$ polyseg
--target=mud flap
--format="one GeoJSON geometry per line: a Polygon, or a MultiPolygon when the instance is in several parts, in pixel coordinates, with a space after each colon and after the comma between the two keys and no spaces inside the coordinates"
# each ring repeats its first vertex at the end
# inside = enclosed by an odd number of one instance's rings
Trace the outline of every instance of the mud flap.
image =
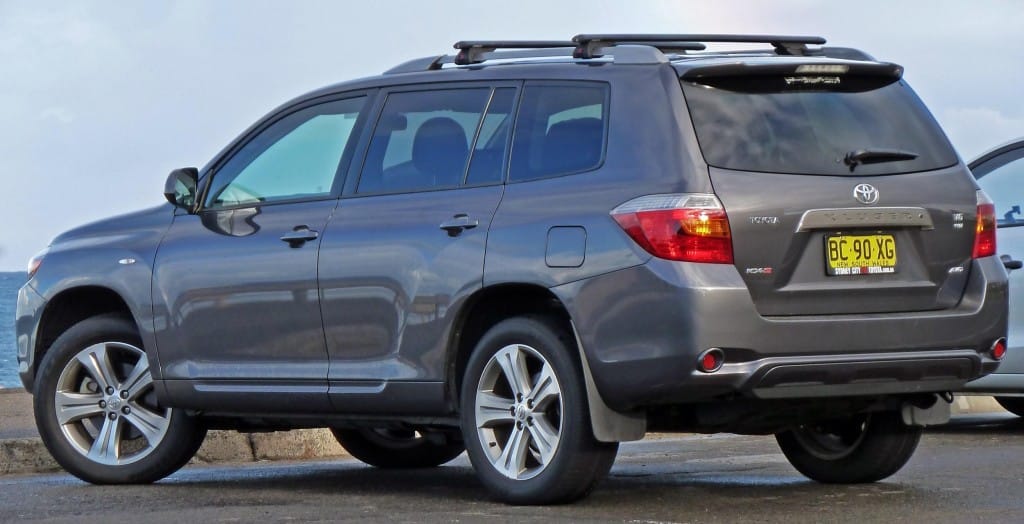
{"type": "Polygon", "coordinates": [[[593,380],[588,361],[575,325],[570,322],[579,352],[584,376],[590,417],[593,434],[596,440],[603,442],[622,442],[640,440],[645,436],[647,420],[643,413],[624,413],[616,411],[607,406],[601,397],[593,380]]]}

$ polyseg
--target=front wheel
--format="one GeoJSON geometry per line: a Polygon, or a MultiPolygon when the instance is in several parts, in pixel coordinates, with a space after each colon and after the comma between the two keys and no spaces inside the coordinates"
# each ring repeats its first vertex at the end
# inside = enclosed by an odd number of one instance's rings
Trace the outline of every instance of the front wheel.
{"type": "Polygon", "coordinates": [[[68,472],[85,481],[100,484],[147,483],[161,479],[183,466],[197,451],[205,435],[205,429],[185,412],[161,405],[156,397],[148,360],[135,327],[131,321],[116,315],[102,315],[83,320],[60,335],[47,352],[39,367],[34,394],[34,412],[41,439],[57,462],[68,472]]]}
{"type": "Polygon", "coordinates": [[[844,484],[876,482],[892,475],[905,465],[915,451],[922,434],[922,428],[904,425],[899,412],[882,412],[855,416],[844,419],[800,426],[788,431],[776,434],[776,439],[783,453],[789,461],[800,473],[818,482],[844,484]]]}
{"type": "Polygon", "coordinates": [[[575,348],[567,334],[546,318],[521,317],[502,321],[487,332],[477,345],[467,365],[461,390],[461,421],[467,451],[478,476],[494,496],[508,503],[521,504],[544,504],[568,502],[585,496],[609,470],[614,460],[618,444],[597,442],[592,433],[584,384],[575,348]]]}
{"type": "Polygon", "coordinates": [[[450,461],[460,455],[464,449],[462,443],[444,435],[432,435],[413,430],[380,428],[366,429],[350,429],[332,428],[332,432],[339,444],[355,458],[367,464],[384,469],[417,468],[435,467],[450,461]]]}

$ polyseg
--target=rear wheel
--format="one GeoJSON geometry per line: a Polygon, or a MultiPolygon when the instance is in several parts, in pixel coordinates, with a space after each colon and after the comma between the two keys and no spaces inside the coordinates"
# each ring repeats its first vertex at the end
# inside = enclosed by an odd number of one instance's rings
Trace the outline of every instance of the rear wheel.
{"type": "Polygon", "coordinates": [[[462,443],[442,434],[432,435],[413,430],[378,428],[372,429],[335,429],[331,430],[340,445],[355,458],[369,465],[386,469],[435,467],[450,461],[462,453],[464,449],[462,443]]]}
{"type": "Polygon", "coordinates": [[[566,334],[548,320],[535,317],[520,317],[504,321],[491,328],[479,342],[468,362],[461,393],[462,428],[468,454],[481,481],[498,499],[517,504],[542,504],[568,502],[585,496],[609,470],[614,460],[618,444],[597,442],[592,433],[585,390],[574,348],[566,334]]]}
{"type": "Polygon", "coordinates": [[[879,481],[897,472],[910,458],[918,445],[923,428],[904,425],[899,412],[883,412],[856,416],[850,418],[801,426],[776,435],[779,446],[789,461],[799,472],[816,481],[826,483],[865,483],[879,481]]]}
{"type": "Polygon", "coordinates": [[[1004,409],[1020,417],[1024,417],[1024,397],[1006,397],[996,396],[995,399],[1004,409]]]}
{"type": "Polygon", "coordinates": [[[161,479],[183,466],[197,451],[205,435],[205,429],[183,411],[161,406],[156,397],[148,360],[133,322],[119,316],[104,315],[87,319],[71,327],[54,342],[40,365],[34,393],[34,414],[42,440],[57,462],[70,473],[83,480],[97,484],[146,483],[161,479]]]}

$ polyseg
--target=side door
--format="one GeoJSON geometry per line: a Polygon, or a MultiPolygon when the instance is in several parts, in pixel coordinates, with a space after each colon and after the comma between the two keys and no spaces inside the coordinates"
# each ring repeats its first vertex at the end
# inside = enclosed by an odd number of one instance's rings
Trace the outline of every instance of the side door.
{"type": "Polygon", "coordinates": [[[1020,261],[1024,259],[1024,140],[995,149],[972,162],[969,166],[979,185],[994,202],[997,221],[997,250],[1009,273],[1010,293],[1009,297],[1008,348],[1007,355],[996,373],[1024,374],[1024,274],[1020,261]]]}
{"type": "Polygon", "coordinates": [[[509,139],[518,89],[517,84],[467,84],[443,87],[396,88],[383,91],[378,98],[378,115],[358,177],[350,177],[342,200],[324,235],[320,263],[321,298],[327,347],[331,361],[329,377],[331,399],[336,410],[352,413],[366,413],[382,410],[406,414],[435,413],[443,406],[447,338],[462,303],[482,285],[484,255],[488,226],[502,195],[509,139]]]}
{"type": "Polygon", "coordinates": [[[153,293],[157,317],[156,336],[167,392],[178,405],[233,411],[321,411],[328,406],[326,391],[328,356],[323,334],[317,280],[318,251],[322,233],[340,195],[344,172],[354,149],[368,97],[363,95],[289,109],[261,125],[204,176],[201,205],[196,213],[176,216],[157,254],[154,271],[153,293]]]}

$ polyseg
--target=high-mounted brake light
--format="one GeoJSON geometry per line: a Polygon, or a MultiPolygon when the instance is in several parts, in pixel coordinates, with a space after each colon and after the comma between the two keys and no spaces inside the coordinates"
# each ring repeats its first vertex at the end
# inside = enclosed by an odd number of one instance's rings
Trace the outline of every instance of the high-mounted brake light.
{"type": "Polygon", "coordinates": [[[996,223],[995,208],[992,200],[982,191],[978,190],[976,193],[977,197],[977,214],[975,232],[975,237],[972,255],[974,259],[996,255],[996,223]]]}
{"type": "Polygon", "coordinates": [[[665,259],[681,261],[728,264],[733,263],[733,254],[729,224],[725,209],[714,194],[662,194],[642,196],[622,204],[611,211],[612,217],[638,245],[653,255],[665,259]]]}

